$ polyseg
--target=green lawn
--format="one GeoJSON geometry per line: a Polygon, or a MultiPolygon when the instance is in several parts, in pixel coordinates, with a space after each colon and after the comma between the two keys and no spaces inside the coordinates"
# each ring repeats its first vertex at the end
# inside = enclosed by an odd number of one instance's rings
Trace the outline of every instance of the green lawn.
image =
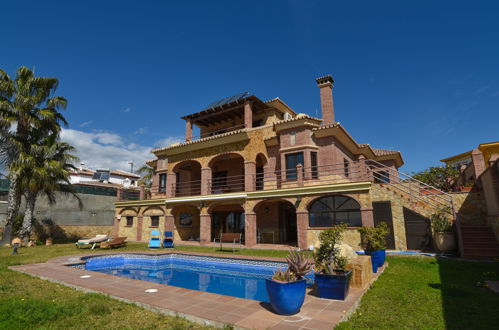
{"type": "Polygon", "coordinates": [[[477,282],[485,280],[499,280],[499,263],[475,262],[419,257],[388,257],[389,266],[368,292],[363,297],[360,307],[348,322],[341,323],[337,328],[342,329],[377,328],[406,329],[497,329],[499,323],[499,294],[495,294],[487,289],[475,286],[477,282]]]}
{"type": "MultiPolygon", "coordinates": [[[[339,325],[339,329],[378,328],[442,329],[447,328],[495,328],[499,323],[499,295],[475,286],[476,282],[489,279],[499,281],[499,263],[480,263],[450,260],[438,260],[434,258],[388,257],[390,265],[364,297],[358,310],[349,321],[339,325]]],[[[207,328],[179,318],[169,317],[148,311],[134,305],[125,303],[97,294],[87,294],[59,285],[14,272],[7,269],[9,265],[43,262],[52,257],[86,252],[99,254],[98,250],[76,250],[73,244],[63,244],[50,247],[40,246],[32,248],[22,248],[18,256],[10,256],[10,249],[0,247],[0,329],[36,328],[41,329],[75,328],[79,329],[101,327],[114,329],[133,328],[152,328],[203,329],[207,328]]],[[[255,250],[241,250],[238,255],[285,256],[287,251],[255,250]]],[[[147,251],[145,243],[130,243],[127,247],[115,251],[147,251]]],[[[179,247],[176,249],[186,251],[214,252],[212,248],[198,247],[179,247]]]]}

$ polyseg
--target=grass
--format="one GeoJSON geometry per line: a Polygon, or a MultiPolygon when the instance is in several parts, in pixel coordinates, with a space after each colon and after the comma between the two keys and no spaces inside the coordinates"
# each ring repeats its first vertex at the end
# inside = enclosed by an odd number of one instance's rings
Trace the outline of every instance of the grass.
{"type": "MultiPolygon", "coordinates": [[[[494,328],[499,324],[499,295],[480,287],[475,287],[476,283],[485,280],[499,280],[499,263],[473,262],[445,259],[408,257],[388,257],[389,266],[364,297],[358,310],[348,321],[338,325],[338,329],[357,329],[361,328],[392,329],[409,328],[413,329],[494,328]]],[[[159,328],[182,329],[209,329],[181,318],[164,316],[131,304],[124,303],[98,294],[83,293],[67,287],[14,272],[6,268],[11,265],[44,262],[48,259],[59,256],[80,253],[100,253],[98,250],[76,250],[73,244],[63,244],[50,247],[41,246],[20,249],[20,255],[10,256],[10,249],[0,247],[0,329],[54,329],[104,327],[112,329],[140,329],[159,328]]],[[[234,254],[242,255],[284,257],[287,251],[267,250],[250,250],[244,249],[234,254]]],[[[147,251],[145,243],[131,243],[125,248],[121,248],[115,252],[130,251],[147,251]]],[[[215,252],[211,247],[176,247],[177,250],[196,252],[215,252]]],[[[231,251],[217,252],[223,254],[233,254],[231,251]]]]}
{"type": "Polygon", "coordinates": [[[496,328],[499,323],[499,294],[492,293],[488,289],[476,286],[477,282],[488,280],[499,280],[499,263],[478,262],[420,257],[388,257],[389,266],[368,292],[363,297],[360,307],[348,322],[344,322],[338,325],[337,329],[364,329],[368,328],[387,329],[488,329],[496,328]]]}

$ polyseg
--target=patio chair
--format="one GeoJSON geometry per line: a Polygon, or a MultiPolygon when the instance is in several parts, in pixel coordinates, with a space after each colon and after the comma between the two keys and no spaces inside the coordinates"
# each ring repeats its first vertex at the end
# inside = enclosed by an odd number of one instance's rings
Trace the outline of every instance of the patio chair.
{"type": "Polygon", "coordinates": [[[107,248],[111,249],[115,247],[118,247],[125,246],[127,242],[126,241],[127,237],[117,237],[107,242],[103,242],[100,244],[100,248],[103,249],[107,249],[107,248]]]}
{"type": "Polygon", "coordinates": [[[97,235],[93,238],[87,239],[81,239],[79,240],[75,243],[77,248],[80,248],[86,246],[91,246],[92,251],[97,245],[98,243],[100,246],[100,243],[108,240],[110,238],[106,235],[97,235]]]}
{"type": "Polygon", "coordinates": [[[215,248],[218,242],[220,245],[220,250],[224,249],[223,248],[223,244],[232,244],[233,248],[233,252],[235,252],[235,249],[237,245],[241,248],[241,244],[242,234],[240,233],[220,233],[220,237],[214,239],[214,244],[215,248]]]}
{"type": "Polygon", "coordinates": [[[164,236],[163,245],[164,248],[174,248],[174,239],[173,232],[169,231],[165,231],[167,232],[164,232],[164,236]]]}
{"type": "Polygon", "coordinates": [[[161,235],[159,231],[157,230],[152,230],[150,236],[151,234],[148,247],[151,248],[160,248],[161,246],[161,235]]]}

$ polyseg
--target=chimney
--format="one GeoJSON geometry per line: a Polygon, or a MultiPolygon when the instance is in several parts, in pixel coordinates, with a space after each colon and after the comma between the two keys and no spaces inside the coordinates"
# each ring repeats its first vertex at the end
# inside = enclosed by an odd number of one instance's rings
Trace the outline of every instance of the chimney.
{"type": "Polygon", "coordinates": [[[327,125],[335,123],[334,116],[334,107],[332,91],[334,81],[331,75],[325,75],[325,76],[317,78],[316,81],[320,90],[321,105],[322,113],[323,125],[327,125]]]}

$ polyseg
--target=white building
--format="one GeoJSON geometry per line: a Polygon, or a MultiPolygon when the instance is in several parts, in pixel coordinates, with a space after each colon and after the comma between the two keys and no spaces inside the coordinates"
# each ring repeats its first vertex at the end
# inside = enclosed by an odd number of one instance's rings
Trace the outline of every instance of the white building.
{"type": "Polygon", "coordinates": [[[111,186],[121,186],[125,188],[134,187],[138,187],[138,181],[141,177],[139,175],[125,171],[120,170],[100,169],[96,169],[96,170],[85,168],[83,163],[78,169],[70,174],[70,180],[71,184],[91,184],[104,185],[108,184],[111,186]]]}

